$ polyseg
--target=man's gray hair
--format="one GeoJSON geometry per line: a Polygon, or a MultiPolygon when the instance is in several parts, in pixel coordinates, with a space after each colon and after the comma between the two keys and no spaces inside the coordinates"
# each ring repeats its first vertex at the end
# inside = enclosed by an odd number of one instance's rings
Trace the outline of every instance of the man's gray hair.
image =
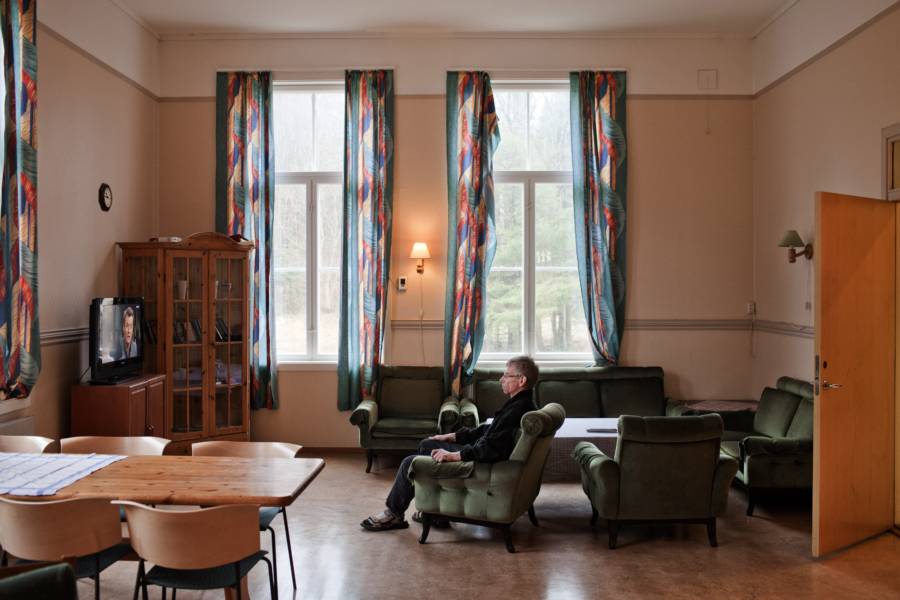
{"type": "Polygon", "coordinates": [[[539,369],[533,358],[523,355],[512,357],[507,361],[507,365],[515,370],[519,374],[526,378],[526,382],[525,387],[530,389],[534,386],[538,378],[539,373],[539,369]]]}

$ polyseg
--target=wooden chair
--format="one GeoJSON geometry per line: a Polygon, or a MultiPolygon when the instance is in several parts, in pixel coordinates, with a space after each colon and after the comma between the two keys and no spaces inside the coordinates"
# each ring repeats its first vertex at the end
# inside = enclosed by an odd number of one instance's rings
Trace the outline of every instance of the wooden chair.
{"type": "Polygon", "coordinates": [[[106,499],[98,498],[87,498],[40,502],[29,501],[25,502],[0,498],[0,544],[3,548],[3,562],[9,554],[19,559],[34,561],[58,561],[63,557],[75,557],[75,578],[91,577],[94,581],[96,599],[100,598],[99,576],[101,572],[130,552],[130,546],[122,540],[121,527],[117,508],[106,499]]]}
{"type": "Polygon", "coordinates": [[[140,559],[134,597],[140,588],[147,599],[147,585],[157,585],[163,588],[163,598],[168,588],[177,589],[207,590],[234,587],[238,600],[242,598],[241,581],[259,561],[264,561],[268,568],[271,597],[276,597],[272,565],[260,549],[258,526],[258,507],[254,505],[229,505],[185,511],[166,511],[127,501],[112,503],[125,508],[132,546],[140,559]],[[155,565],[151,570],[144,571],[147,560],[155,565]]]}
{"type": "MultiPolygon", "coordinates": [[[[192,455],[197,456],[207,456],[253,458],[295,458],[299,456],[302,446],[288,443],[270,442],[207,441],[192,444],[192,455]]],[[[282,516],[285,530],[286,542],[289,555],[293,587],[296,591],[297,587],[286,509],[282,507],[262,507],[259,512],[259,531],[269,531],[271,536],[275,586],[277,587],[278,578],[275,533],[271,523],[280,512],[282,516]]]]}
{"type": "Polygon", "coordinates": [[[0,435],[0,452],[21,453],[56,453],[58,446],[56,441],[49,438],[39,436],[21,435],[0,435]]]}
{"type": "Polygon", "coordinates": [[[118,454],[130,456],[156,456],[163,455],[170,441],[163,438],[148,436],[122,437],[109,436],[77,436],[79,437],[64,438],[60,440],[61,453],[80,454],[96,453],[101,454],[118,454]]]}

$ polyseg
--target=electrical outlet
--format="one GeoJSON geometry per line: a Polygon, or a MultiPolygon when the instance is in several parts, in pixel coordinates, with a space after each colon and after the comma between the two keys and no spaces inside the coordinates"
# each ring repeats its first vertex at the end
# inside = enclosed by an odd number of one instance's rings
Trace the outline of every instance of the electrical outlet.
{"type": "Polygon", "coordinates": [[[811,302],[807,301],[806,301],[804,305],[805,310],[807,311],[811,311],[812,306],[811,302]]]}
{"type": "Polygon", "coordinates": [[[756,303],[753,301],[747,303],[745,308],[745,312],[747,316],[752,316],[756,314],[756,303]]]}
{"type": "Polygon", "coordinates": [[[397,287],[398,291],[406,291],[407,289],[407,277],[405,276],[399,276],[397,279],[397,287]]]}

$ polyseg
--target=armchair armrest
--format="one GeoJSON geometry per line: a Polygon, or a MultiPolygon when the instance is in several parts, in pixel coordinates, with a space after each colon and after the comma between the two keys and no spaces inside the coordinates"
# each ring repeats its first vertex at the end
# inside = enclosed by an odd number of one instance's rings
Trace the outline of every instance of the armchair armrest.
{"type": "Polygon", "coordinates": [[[421,482],[431,479],[461,479],[470,477],[474,469],[475,462],[471,461],[441,462],[437,462],[430,457],[425,455],[415,457],[410,464],[408,475],[411,480],[415,480],[421,482]]]}
{"type": "Polygon", "coordinates": [[[443,403],[440,409],[439,418],[439,428],[442,433],[448,433],[453,431],[458,428],[460,417],[460,402],[450,395],[443,403]]]}
{"type": "Polygon", "coordinates": [[[480,423],[478,410],[475,404],[470,399],[460,399],[460,421],[462,426],[470,428],[478,427],[480,423]]]}
{"type": "Polygon", "coordinates": [[[378,405],[372,400],[363,400],[354,410],[350,417],[351,424],[359,426],[362,429],[370,429],[378,420],[378,405]]]}
{"type": "Polygon", "coordinates": [[[616,461],[606,455],[590,442],[580,442],[575,447],[572,456],[581,466],[585,491],[588,495],[594,508],[601,518],[618,518],[620,484],[620,468],[616,461]]]}
{"type": "Polygon", "coordinates": [[[738,463],[734,458],[720,454],[714,474],[712,497],[711,503],[714,516],[721,516],[726,512],[729,489],[732,481],[738,469],[738,463]]]}
{"type": "Polygon", "coordinates": [[[771,438],[763,436],[750,436],[743,439],[740,444],[742,455],[746,457],[765,454],[772,455],[780,455],[803,454],[811,453],[813,449],[813,442],[811,439],[791,438],[771,438]]]}
{"type": "Polygon", "coordinates": [[[667,397],[666,400],[665,412],[665,416],[681,416],[687,409],[687,405],[683,401],[677,400],[672,399],[667,397]]]}

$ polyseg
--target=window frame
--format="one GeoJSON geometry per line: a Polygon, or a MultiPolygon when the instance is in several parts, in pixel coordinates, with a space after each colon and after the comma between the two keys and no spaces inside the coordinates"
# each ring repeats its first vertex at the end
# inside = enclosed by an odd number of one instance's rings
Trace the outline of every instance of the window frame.
{"type": "MultiPolygon", "coordinates": [[[[276,171],[274,179],[276,188],[280,185],[305,185],[306,199],[306,259],[304,267],[273,267],[273,274],[296,272],[306,272],[306,347],[308,351],[304,354],[278,352],[278,330],[275,330],[277,361],[280,365],[333,365],[337,363],[338,354],[319,353],[319,309],[319,245],[318,188],[322,185],[343,185],[343,170],[339,171],[276,171]]],[[[345,87],[344,81],[326,82],[318,81],[309,83],[296,81],[284,82],[275,81],[274,92],[294,90],[313,93],[320,92],[339,92],[344,95],[345,87]]],[[[314,159],[312,163],[316,165],[315,96],[313,96],[312,107],[312,132],[314,159]]],[[[273,276],[273,308],[275,293],[273,276]]],[[[277,315],[272,321],[277,323],[277,315]]],[[[340,265],[336,270],[340,273],[340,265]]]]}
{"type": "MultiPolygon", "coordinates": [[[[494,184],[520,184],[523,188],[523,259],[522,264],[523,276],[522,301],[523,313],[521,337],[523,346],[520,352],[492,352],[482,351],[479,357],[479,364],[486,366],[502,364],[508,359],[518,354],[528,355],[540,363],[564,365],[571,364],[584,365],[586,361],[594,361],[591,352],[538,352],[536,340],[536,275],[539,270],[561,270],[557,267],[543,268],[537,266],[535,254],[536,247],[535,196],[537,184],[573,184],[572,170],[528,170],[500,171],[495,169],[493,173],[494,184]]],[[[548,81],[499,81],[492,84],[493,91],[519,91],[532,92],[569,90],[569,80],[548,81]]],[[[514,272],[516,268],[492,266],[491,272],[514,272]]],[[[526,135],[526,140],[530,151],[531,135],[526,135]]],[[[570,269],[577,275],[577,265],[570,269]]],[[[525,120],[530,124],[530,114],[525,120]]]]}

